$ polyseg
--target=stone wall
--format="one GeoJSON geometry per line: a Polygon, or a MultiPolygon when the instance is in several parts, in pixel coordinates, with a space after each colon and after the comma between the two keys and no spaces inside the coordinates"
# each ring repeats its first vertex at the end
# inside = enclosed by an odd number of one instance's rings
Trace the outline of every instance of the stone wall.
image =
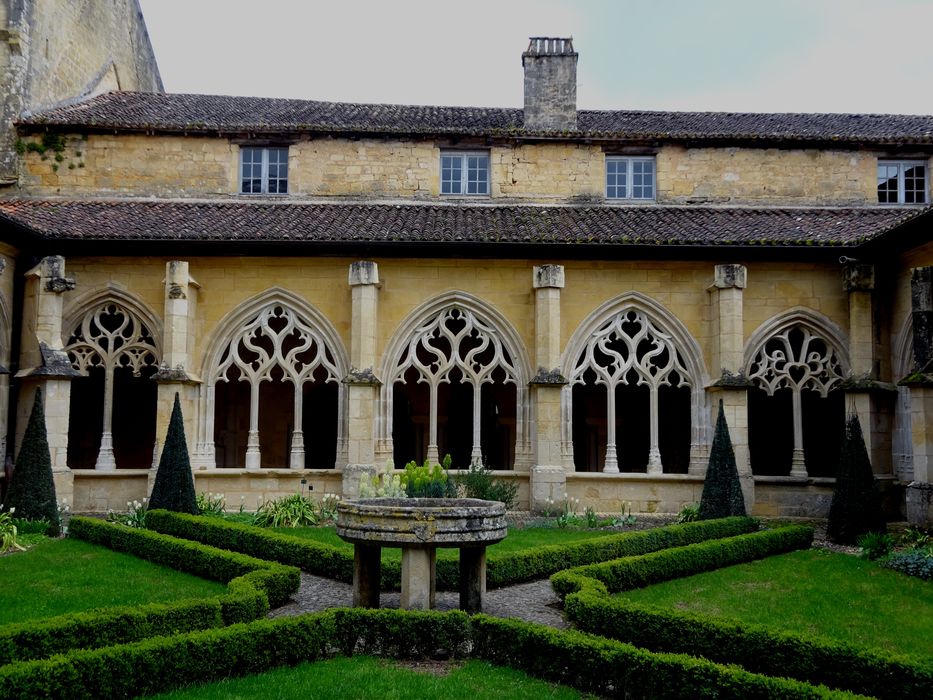
{"type": "Polygon", "coordinates": [[[19,0],[14,3],[2,3],[0,10],[0,124],[3,134],[0,144],[0,178],[12,178],[15,174],[14,133],[8,126],[25,111],[51,106],[65,100],[112,90],[162,91],[163,87],[147,32],[137,0],[19,0]]]}
{"type": "MultiPolygon", "coordinates": [[[[877,205],[875,169],[878,153],[863,151],[822,151],[810,149],[695,148],[667,145],[657,153],[657,203],[720,203],[766,205],[877,205]]],[[[68,134],[62,162],[36,153],[26,153],[20,185],[24,194],[86,197],[108,195],[202,197],[231,197],[237,195],[239,146],[227,139],[210,137],[91,134],[68,134]]],[[[300,140],[289,148],[289,200],[305,197],[351,197],[373,199],[438,199],[441,142],[415,140],[314,138],[300,140]]],[[[539,143],[489,146],[491,200],[577,203],[604,202],[605,178],[605,153],[599,145],[563,143],[539,143]]],[[[38,135],[26,135],[23,140],[38,140],[38,135]]]]}

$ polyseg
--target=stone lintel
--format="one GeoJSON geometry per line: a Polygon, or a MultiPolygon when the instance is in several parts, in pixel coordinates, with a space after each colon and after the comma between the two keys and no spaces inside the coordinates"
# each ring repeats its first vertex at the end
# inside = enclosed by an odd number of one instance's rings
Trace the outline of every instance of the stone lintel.
{"type": "Polygon", "coordinates": [[[533,285],[535,289],[546,288],[556,288],[561,289],[565,287],[565,280],[564,269],[563,265],[549,264],[537,265],[533,267],[533,285]]]}
{"type": "Polygon", "coordinates": [[[868,292],[874,290],[875,284],[875,272],[874,265],[854,262],[850,262],[845,264],[842,269],[842,278],[844,291],[849,292],[863,291],[868,292]]]}
{"type": "Polygon", "coordinates": [[[747,270],[745,266],[738,264],[720,264],[715,266],[713,288],[724,289],[732,288],[743,289],[747,286],[747,270]]]}
{"type": "Polygon", "coordinates": [[[540,385],[565,385],[569,382],[561,373],[559,368],[548,370],[540,366],[535,376],[530,379],[529,386],[540,385]]]}
{"type": "Polygon", "coordinates": [[[46,343],[39,341],[39,345],[41,364],[35,367],[21,370],[14,376],[18,378],[33,377],[70,379],[83,376],[79,371],[74,369],[66,352],[49,347],[46,343]]]}
{"type": "Polygon", "coordinates": [[[347,375],[342,382],[349,385],[381,386],[382,383],[375,374],[372,368],[367,368],[360,370],[351,368],[347,375]]]}
{"type": "Polygon", "coordinates": [[[356,261],[350,264],[348,282],[350,286],[369,285],[380,285],[377,263],[372,261],[356,261]]]}

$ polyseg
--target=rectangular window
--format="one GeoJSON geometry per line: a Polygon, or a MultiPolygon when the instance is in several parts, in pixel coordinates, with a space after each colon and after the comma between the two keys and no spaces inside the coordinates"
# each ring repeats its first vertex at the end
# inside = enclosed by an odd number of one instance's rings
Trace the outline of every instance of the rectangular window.
{"type": "Polygon", "coordinates": [[[441,194],[448,195],[489,195],[489,153],[477,152],[446,152],[441,153],[441,194]]]}
{"type": "Polygon", "coordinates": [[[651,157],[638,157],[606,156],[606,198],[614,199],[654,200],[655,196],[655,159],[651,157]]]}
{"type": "Polygon", "coordinates": [[[242,147],[240,151],[241,193],[254,194],[288,194],[288,147],[242,147]]]}
{"type": "Polygon", "coordinates": [[[883,160],[879,159],[877,169],[877,187],[879,203],[890,204],[925,204],[927,200],[927,184],[926,165],[925,161],[909,161],[883,160]]]}

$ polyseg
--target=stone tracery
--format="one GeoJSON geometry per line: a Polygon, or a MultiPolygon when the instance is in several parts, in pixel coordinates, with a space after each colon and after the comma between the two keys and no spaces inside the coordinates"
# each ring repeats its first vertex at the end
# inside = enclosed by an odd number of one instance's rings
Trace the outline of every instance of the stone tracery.
{"type": "Polygon", "coordinates": [[[144,368],[158,367],[158,351],[151,331],[128,306],[109,300],[91,308],[81,319],[72,332],[65,349],[75,369],[86,376],[92,368],[102,368],[104,378],[104,397],[101,441],[95,467],[102,470],[111,470],[116,468],[113,445],[114,372],[119,369],[127,369],[136,377],[140,377],[144,368]]]}
{"type": "Polygon", "coordinates": [[[290,468],[303,468],[305,456],[304,434],[302,429],[303,389],[305,384],[316,381],[316,374],[326,382],[337,383],[341,377],[334,358],[319,330],[299,317],[295,312],[284,304],[274,303],[266,306],[251,320],[242,326],[229,342],[212,377],[212,382],[237,380],[247,382],[250,388],[249,428],[247,437],[246,468],[259,468],[261,461],[259,426],[259,390],[262,382],[280,381],[292,383],[294,388],[294,428],[291,438],[289,464],[290,468]]]}
{"type": "Polygon", "coordinates": [[[471,463],[480,463],[483,458],[482,450],[481,389],[484,384],[493,384],[495,370],[502,370],[501,382],[517,385],[517,370],[511,357],[494,328],[482,320],[474,312],[459,306],[450,306],[415,329],[388,379],[390,383],[406,383],[406,373],[412,368],[417,374],[417,382],[427,384],[429,391],[429,430],[427,460],[439,462],[438,439],[438,392],[440,385],[457,381],[472,386],[472,444],[470,456],[471,463]]]}
{"type": "Polygon", "coordinates": [[[621,385],[647,386],[649,393],[650,430],[648,464],[648,473],[662,472],[658,422],[659,410],[658,391],[661,386],[687,387],[691,385],[688,374],[671,335],[662,331],[641,309],[629,308],[614,315],[592,334],[579,354],[569,379],[570,386],[586,384],[588,375],[595,384],[605,386],[607,393],[607,445],[603,472],[619,473],[616,427],[616,388],[621,385]]]}

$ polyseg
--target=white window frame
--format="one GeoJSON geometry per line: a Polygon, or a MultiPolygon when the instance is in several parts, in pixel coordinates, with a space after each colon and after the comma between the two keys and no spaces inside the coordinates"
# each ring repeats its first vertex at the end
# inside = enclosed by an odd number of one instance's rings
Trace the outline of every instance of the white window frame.
{"type": "Polygon", "coordinates": [[[442,150],[440,156],[440,192],[442,196],[455,196],[478,197],[489,196],[491,175],[489,151],[475,150],[458,151],[442,150]],[[485,187],[483,191],[469,192],[468,161],[472,157],[480,157],[485,159],[485,187]],[[459,166],[460,170],[459,191],[444,192],[444,183],[448,181],[444,177],[444,158],[459,158],[460,162],[459,166]]]}
{"type": "Polygon", "coordinates": [[[274,146],[266,147],[245,145],[240,147],[239,166],[238,172],[239,176],[239,193],[249,195],[287,195],[289,190],[289,150],[287,146],[274,146]],[[256,177],[244,178],[244,156],[247,151],[261,151],[261,192],[249,192],[244,189],[244,179],[252,180],[256,177]],[[284,152],[284,157],[285,177],[276,179],[285,181],[285,191],[269,193],[269,166],[270,154],[272,152],[284,152]]]}
{"type": "MultiPolygon", "coordinates": [[[[656,160],[654,156],[636,156],[606,155],[606,162],[605,193],[607,199],[613,201],[625,200],[640,201],[655,201],[657,194],[657,173],[656,160]],[[650,196],[635,195],[635,163],[651,163],[651,191],[650,196]],[[625,182],[624,186],[616,184],[610,186],[610,163],[618,165],[625,164],[625,182]],[[610,187],[618,188],[624,187],[624,194],[612,194],[610,187]]],[[[645,173],[637,173],[643,176],[645,173]]]]}
{"type": "MultiPolygon", "coordinates": [[[[897,202],[877,202],[884,205],[924,205],[929,203],[929,189],[930,185],[928,161],[920,159],[890,159],[878,158],[877,171],[884,167],[897,167],[897,202]],[[908,168],[923,167],[924,182],[921,201],[906,202],[905,172],[908,168]]],[[[878,186],[882,180],[878,177],[878,186]]],[[[884,180],[888,179],[887,175],[884,180]]]]}

